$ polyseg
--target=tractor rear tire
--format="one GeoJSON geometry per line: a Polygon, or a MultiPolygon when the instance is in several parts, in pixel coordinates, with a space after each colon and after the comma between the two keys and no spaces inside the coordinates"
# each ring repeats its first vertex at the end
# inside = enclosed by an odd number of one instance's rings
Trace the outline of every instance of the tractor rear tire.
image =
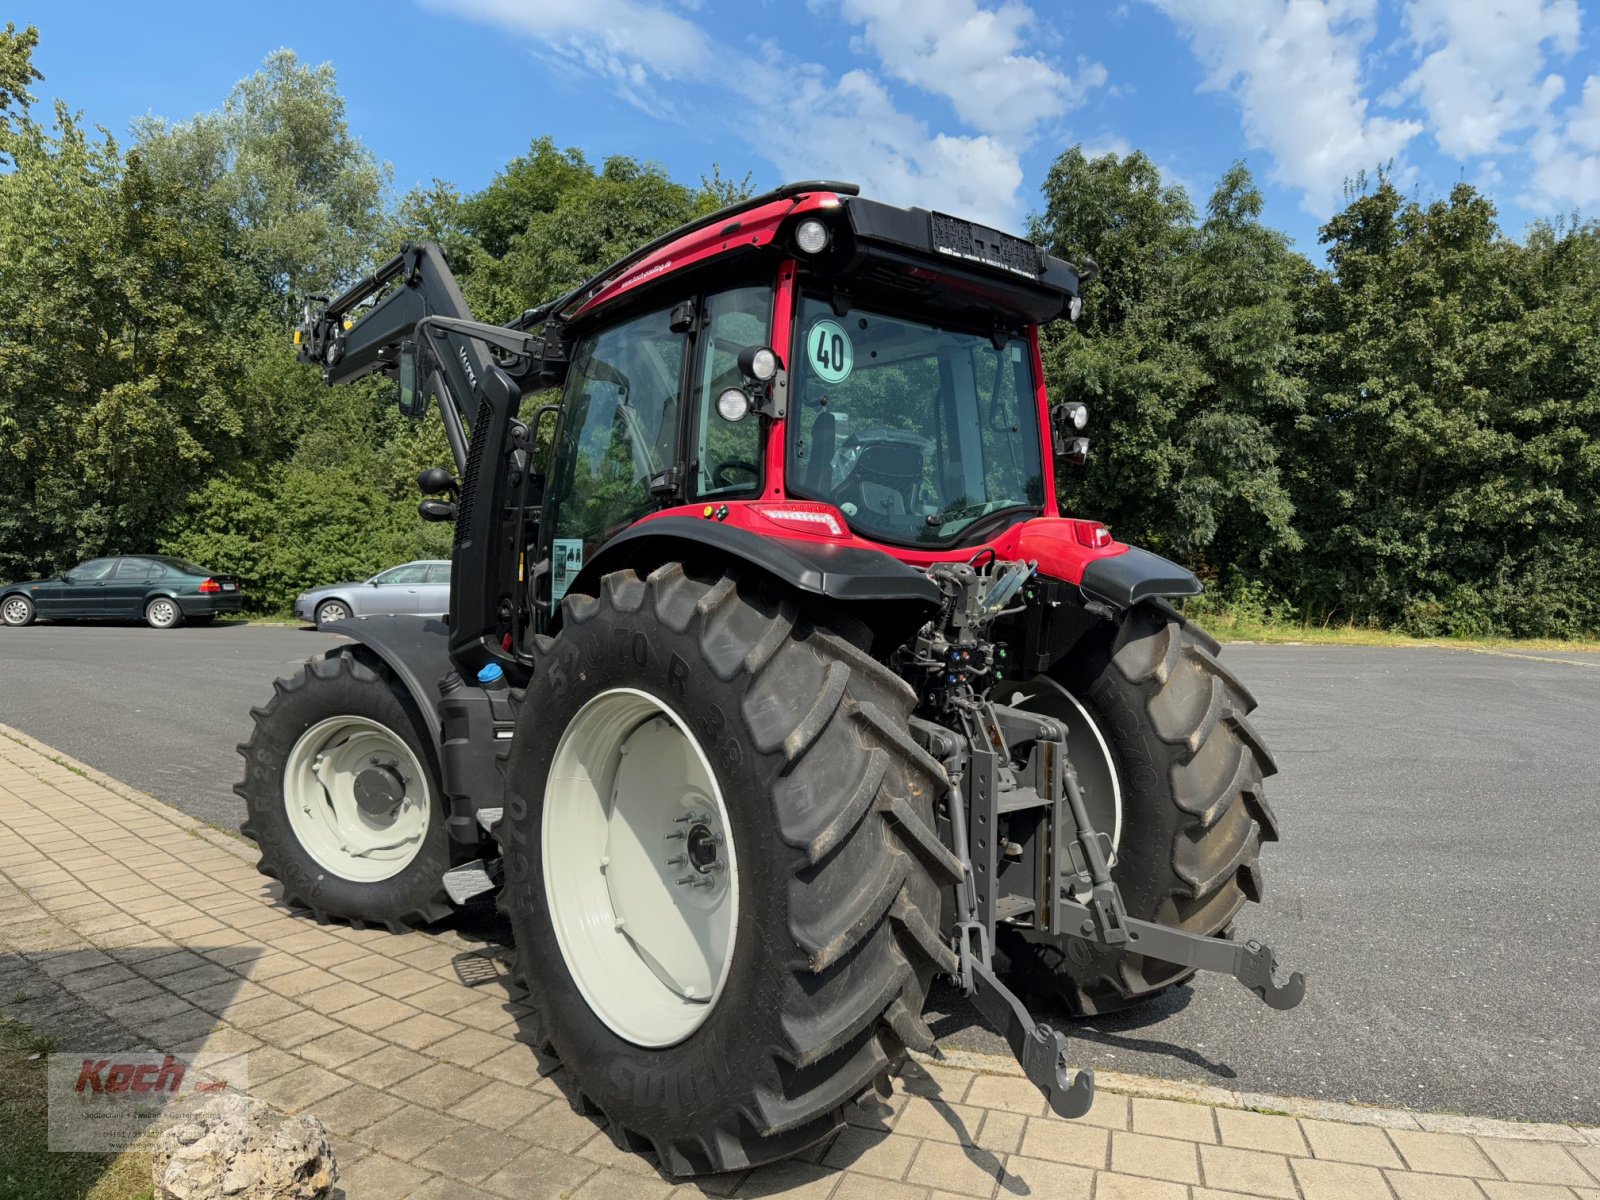
{"type": "MultiPolygon", "coordinates": [[[[1217,660],[1220,644],[1162,603],[1142,603],[1049,674],[1086,708],[1105,739],[1122,787],[1122,826],[1113,873],[1130,916],[1208,936],[1229,937],[1233,920],[1246,901],[1260,901],[1263,891],[1259,857],[1262,842],[1279,840],[1278,822],[1263,795],[1262,780],[1276,771],[1272,757],[1246,717],[1257,705],[1251,693],[1217,660]]],[[[1012,928],[998,939],[1017,983],[1055,996],[1080,1015],[1102,1015],[1130,1007],[1194,976],[1192,969],[1098,946],[1081,939],[1012,928]]],[[[1077,713],[1062,712],[1067,721],[1082,720],[1077,713]]]]}
{"type": "MultiPolygon", "coordinates": [[[[957,964],[939,934],[941,905],[960,868],[933,831],[934,807],[947,785],[943,769],[910,738],[907,720],[916,699],[908,685],[847,640],[803,618],[788,597],[728,579],[697,577],[670,563],[643,579],[630,570],[605,576],[598,596],[568,595],[558,635],[536,641],[537,667],[513,742],[505,816],[499,827],[507,877],[501,900],[515,932],[518,980],[531,992],[535,1044],[568,1068],[573,1106],[602,1114],[619,1148],[654,1152],[663,1170],[675,1177],[741,1169],[792,1156],[842,1127],[847,1107],[899,1067],[907,1049],[930,1050],[935,1040],[920,1014],[932,976],[957,964]],[[726,824],[730,883],[737,905],[714,999],[693,1021],[650,1042],[618,1033],[622,989],[591,1004],[596,975],[580,952],[568,959],[570,891],[552,887],[566,858],[552,865],[550,846],[564,843],[574,807],[607,795],[613,825],[625,795],[600,768],[581,796],[563,758],[587,706],[621,696],[650,709],[648,721],[669,718],[697,751],[726,824]]],[[[608,850],[592,867],[610,896],[578,919],[621,938],[627,886],[608,850]]],[[[668,818],[643,843],[652,854],[683,846],[668,818]]],[[[697,893],[661,888],[681,914],[697,893]]],[[[670,990],[661,982],[663,1002],[685,1005],[690,989],[670,990]]]]}
{"type": "Polygon", "coordinates": [[[258,870],[281,883],[284,904],[308,908],[320,924],[336,918],[398,932],[432,923],[453,911],[441,881],[452,864],[437,765],[410,700],[392,681],[345,649],[307,662],[296,676],[277,680],[268,705],[251,709],[255,727],[249,740],[237,748],[245,761],[245,777],[234,789],[248,808],[240,833],[256,842],[261,852],[258,870]],[[368,837],[372,847],[406,838],[387,858],[348,858],[340,843],[362,850],[357,837],[368,837]],[[366,807],[384,798],[372,794],[388,787],[399,797],[388,817],[366,807]],[[360,780],[370,767],[377,787],[360,780]]]}

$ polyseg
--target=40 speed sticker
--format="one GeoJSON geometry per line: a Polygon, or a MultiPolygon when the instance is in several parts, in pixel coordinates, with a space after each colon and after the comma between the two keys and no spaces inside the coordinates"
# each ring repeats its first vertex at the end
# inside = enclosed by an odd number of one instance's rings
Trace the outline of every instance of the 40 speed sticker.
{"type": "Polygon", "coordinates": [[[853,347],[848,333],[842,324],[833,319],[822,319],[814,323],[806,335],[807,351],[811,368],[818,378],[829,384],[841,383],[850,376],[853,366],[853,347]]]}

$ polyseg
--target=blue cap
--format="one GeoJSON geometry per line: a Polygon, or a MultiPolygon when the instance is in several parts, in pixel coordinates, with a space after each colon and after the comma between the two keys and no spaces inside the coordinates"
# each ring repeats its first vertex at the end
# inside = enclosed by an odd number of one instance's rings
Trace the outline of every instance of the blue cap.
{"type": "Polygon", "coordinates": [[[477,675],[478,684],[485,685],[499,681],[503,676],[503,669],[496,663],[491,662],[480,669],[477,675]]]}

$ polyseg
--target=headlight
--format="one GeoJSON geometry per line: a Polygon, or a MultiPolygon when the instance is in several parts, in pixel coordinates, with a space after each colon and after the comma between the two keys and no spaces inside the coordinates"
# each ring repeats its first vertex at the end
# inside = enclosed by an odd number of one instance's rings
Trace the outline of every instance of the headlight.
{"type": "Polygon", "coordinates": [[[1074,428],[1080,430],[1086,427],[1088,419],[1088,410],[1086,405],[1080,402],[1073,402],[1068,404],[1068,414],[1074,428]]]}
{"type": "Polygon", "coordinates": [[[802,221],[795,230],[795,244],[800,251],[807,254],[817,254],[826,248],[829,242],[829,232],[827,226],[820,220],[811,218],[802,221]]]}
{"type": "Polygon", "coordinates": [[[738,366],[743,374],[759,382],[768,382],[774,377],[779,367],[779,361],[775,352],[768,346],[745,348],[738,357],[738,366]]]}
{"type": "Polygon", "coordinates": [[[728,388],[719,394],[716,401],[716,407],[719,415],[727,422],[738,422],[746,417],[750,408],[749,396],[741,388],[728,388]]]}

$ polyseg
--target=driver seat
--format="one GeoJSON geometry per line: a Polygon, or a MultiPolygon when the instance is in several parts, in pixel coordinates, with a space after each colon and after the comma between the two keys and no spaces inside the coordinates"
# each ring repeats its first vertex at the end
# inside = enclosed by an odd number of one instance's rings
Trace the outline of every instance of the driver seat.
{"type": "Polygon", "coordinates": [[[816,495],[826,496],[830,489],[833,460],[836,452],[836,419],[833,413],[824,411],[814,420],[811,431],[811,458],[807,466],[804,483],[807,490],[816,495]]]}

